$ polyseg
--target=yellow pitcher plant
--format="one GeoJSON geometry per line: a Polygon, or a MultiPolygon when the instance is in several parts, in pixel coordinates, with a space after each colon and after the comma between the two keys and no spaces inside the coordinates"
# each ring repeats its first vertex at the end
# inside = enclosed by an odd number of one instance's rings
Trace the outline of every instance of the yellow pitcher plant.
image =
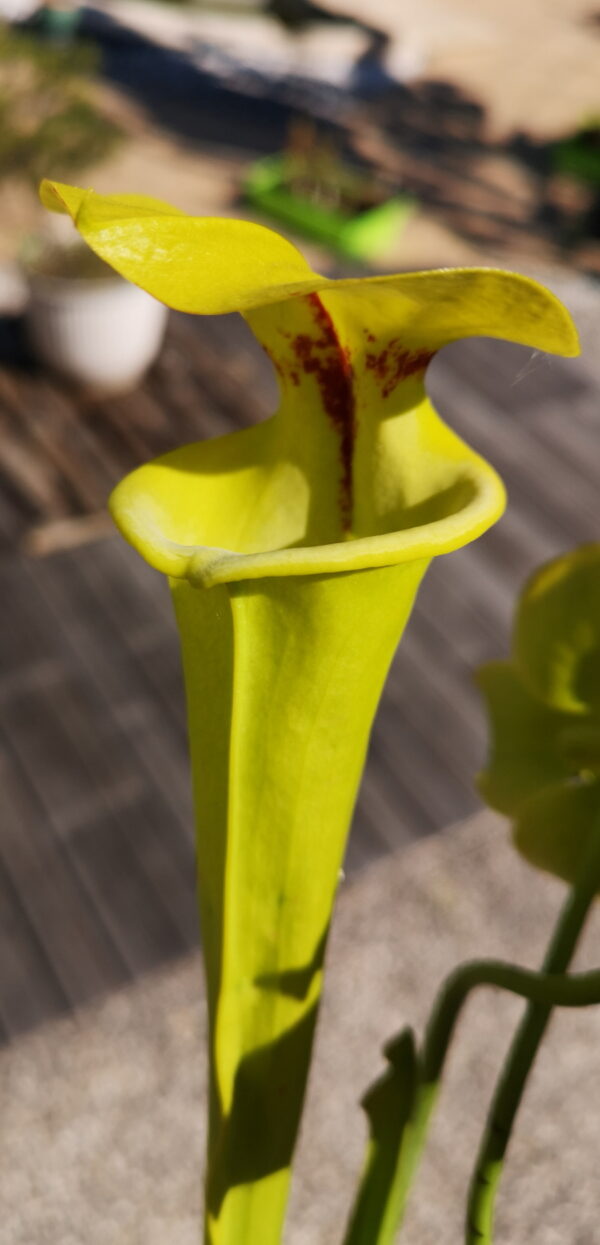
{"type": "Polygon", "coordinates": [[[199,893],[210,1019],[210,1117],[206,1195],[206,1241],[213,1245],[278,1245],[321,988],[326,939],[349,825],[374,714],[386,674],[430,558],[459,548],[485,531],[502,514],[505,492],[494,470],[445,425],[426,398],[423,375],[433,354],[446,343],[475,334],[506,338],[536,349],[572,356],[578,349],[575,329],[560,302],[532,280],[495,270],[453,270],[333,281],[316,274],[292,244],[263,226],[235,219],[191,218],[162,202],[139,196],[106,196],[49,182],[41,190],[46,207],[69,213],[85,241],[118,272],[176,310],[200,314],[241,312],[271,359],[279,378],[280,404],[271,419],[243,431],[176,450],[131,473],[112,493],[111,511],[123,535],[151,565],[169,576],[182,643],[197,816],[199,893]]]}

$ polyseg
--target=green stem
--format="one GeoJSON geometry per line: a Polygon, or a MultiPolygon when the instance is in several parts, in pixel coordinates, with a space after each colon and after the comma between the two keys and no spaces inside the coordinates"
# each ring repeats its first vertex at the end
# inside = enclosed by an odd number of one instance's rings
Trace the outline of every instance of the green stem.
{"type": "MultiPolygon", "coordinates": [[[[553,1001],[536,1000],[529,1003],[512,1043],[496,1088],[481,1142],[469,1192],[465,1238],[466,1245],[492,1245],[496,1197],[512,1128],[530,1072],[551,1016],[553,1001]]],[[[564,905],[544,960],[543,969],[547,974],[563,974],[568,967],[600,883],[600,818],[593,829],[574,885],[564,905]]]]}
{"type": "Polygon", "coordinates": [[[495,960],[469,962],[455,970],[441,988],[428,1023],[421,1053],[415,1061],[411,1033],[405,1031],[385,1050],[392,1067],[367,1095],[366,1105],[371,1119],[372,1131],[363,1176],[345,1239],[345,1245],[390,1245],[404,1216],[407,1198],[425,1142],[447,1055],[461,1009],[471,991],[481,985],[501,988],[541,1005],[574,1007],[600,1004],[600,970],[567,977],[523,969],[495,960]]]}
{"type": "Polygon", "coordinates": [[[417,1057],[412,1030],[403,1030],[384,1050],[391,1065],[383,1076],[370,1088],[362,1104],[369,1117],[370,1135],[362,1176],[344,1239],[344,1245],[381,1245],[393,1239],[399,1220],[404,1193],[401,1164],[405,1138],[410,1125],[418,1080],[417,1057]]]}
{"type": "Polygon", "coordinates": [[[422,1078],[426,1082],[439,1081],[459,1014],[471,990],[482,985],[496,987],[527,999],[530,1003],[571,1008],[600,1005],[600,969],[567,976],[558,973],[542,972],[516,967],[501,961],[481,960],[462,965],[450,976],[442,988],[427,1027],[421,1059],[422,1078]]]}

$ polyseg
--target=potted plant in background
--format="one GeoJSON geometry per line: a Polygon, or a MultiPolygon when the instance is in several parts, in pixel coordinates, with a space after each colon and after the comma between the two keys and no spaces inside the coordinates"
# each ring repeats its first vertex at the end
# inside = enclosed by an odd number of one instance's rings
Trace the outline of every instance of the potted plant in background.
{"type": "Polygon", "coordinates": [[[135,386],[158,353],[163,339],[168,311],[166,307],[137,287],[117,276],[108,266],[76,242],[64,245],[32,238],[24,249],[23,261],[29,292],[25,321],[28,340],[38,359],[79,384],[99,392],[121,391],[135,386]]]}
{"type": "MultiPolygon", "coordinates": [[[[25,329],[31,346],[40,360],[81,384],[104,390],[122,389],[134,385],[160,348],[166,321],[166,308],[124,280],[80,245],[76,231],[40,229],[26,238],[21,248],[20,265],[25,288],[25,329]]],[[[71,175],[106,158],[124,136],[118,125],[102,111],[89,86],[96,63],[95,49],[82,45],[61,46],[30,33],[0,27],[0,181],[5,199],[13,195],[17,208],[23,203],[27,217],[27,195],[37,204],[36,186],[50,167],[71,175]]]]}

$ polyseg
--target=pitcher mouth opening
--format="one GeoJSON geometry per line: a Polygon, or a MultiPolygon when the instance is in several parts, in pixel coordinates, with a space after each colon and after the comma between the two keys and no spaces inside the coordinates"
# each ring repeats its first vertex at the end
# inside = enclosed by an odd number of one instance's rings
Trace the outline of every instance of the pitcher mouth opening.
{"type": "Polygon", "coordinates": [[[299,541],[285,545],[246,552],[211,544],[180,542],[168,534],[163,523],[164,512],[149,493],[136,490],[136,497],[127,501],[121,496],[122,486],[118,486],[110,502],[110,509],[117,526],[125,537],[154,568],[174,578],[186,579],[195,586],[208,588],[220,584],[267,577],[296,576],[340,573],[394,565],[404,562],[430,558],[460,548],[487,530],[502,515],[506,499],[501,478],[482,460],[466,463],[452,485],[398,514],[395,528],[366,535],[352,533],[335,540],[316,544],[299,541]]]}

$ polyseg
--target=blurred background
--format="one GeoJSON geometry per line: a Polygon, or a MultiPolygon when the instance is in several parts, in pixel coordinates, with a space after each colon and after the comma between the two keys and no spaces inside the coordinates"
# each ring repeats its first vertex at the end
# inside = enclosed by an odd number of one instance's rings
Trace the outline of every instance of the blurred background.
{"type": "Polygon", "coordinates": [[[154,194],[194,214],[241,216],[277,227],[301,247],[316,269],[333,276],[469,264],[500,265],[541,278],[567,302],[582,332],[584,360],[564,362],[482,339],[445,349],[430,368],[428,387],[444,418],[502,471],[511,499],[506,517],[477,545],[436,562],[429,574],[380,707],[348,852],[347,877],[420,836],[441,832],[479,807],[473,780],[486,752],[483,716],[471,674],[480,661],[506,653],[512,602],[523,577],[541,560],[597,534],[600,286],[600,12],[590,0],[370,0],[367,18],[357,0],[171,0],[104,0],[80,6],[67,0],[0,0],[0,770],[0,1039],[8,1041],[197,948],[191,803],[179,657],[166,584],[114,536],[104,508],[109,490],[132,466],[185,441],[219,434],[266,417],[276,392],[268,362],[238,317],[197,318],[171,314],[119,283],[73,248],[64,220],[48,220],[36,200],[43,175],[105,190],[154,194]]]}

